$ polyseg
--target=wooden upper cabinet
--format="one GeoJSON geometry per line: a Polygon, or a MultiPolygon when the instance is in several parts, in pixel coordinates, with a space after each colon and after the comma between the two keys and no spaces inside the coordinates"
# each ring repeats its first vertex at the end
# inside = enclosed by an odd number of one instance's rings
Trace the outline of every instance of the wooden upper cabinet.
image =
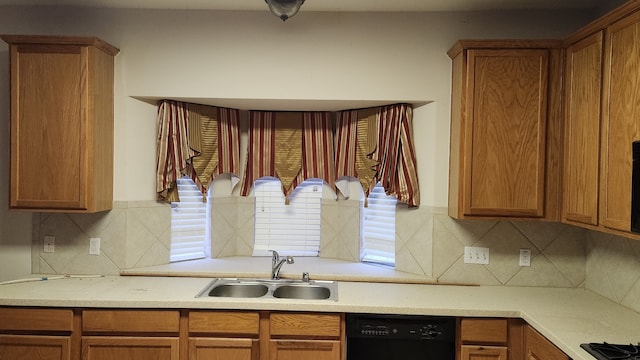
{"type": "Polygon", "coordinates": [[[96,38],[77,37],[2,35],[1,39],[10,44],[11,100],[11,145],[10,208],[43,211],[94,212],[112,209],[113,187],[113,102],[114,56],[118,53],[118,49],[96,38]]]}
{"type": "MultiPolygon", "coordinates": [[[[498,217],[547,218],[557,215],[557,199],[555,206],[549,202],[545,187],[550,178],[545,165],[555,163],[547,160],[547,147],[559,145],[554,140],[548,144],[548,119],[550,112],[549,94],[551,85],[557,89],[558,71],[559,41],[464,41],[458,43],[449,52],[453,65],[449,215],[456,218],[498,217]]],[[[553,108],[560,108],[554,101],[553,108]]]]}
{"type": "Polygon", "coordinates": [[[566,52],[565,138],[564,143],[563,221],[598,226],[600,146],[600,123],[602,79],[603,37],[602,32],[598,32],[569,46],[566,52]]]}
{"type": "Polygon", "coordinates": [[[630,232],[631,208],[632,143],[635,139],[640,141],[640,12],[636,12],[607,27],[605,34],[605,69],[604,74],[602,143],[603,151],[602,161],[601,202],[601,223],[606,228],[626,232],[630,232]]]}

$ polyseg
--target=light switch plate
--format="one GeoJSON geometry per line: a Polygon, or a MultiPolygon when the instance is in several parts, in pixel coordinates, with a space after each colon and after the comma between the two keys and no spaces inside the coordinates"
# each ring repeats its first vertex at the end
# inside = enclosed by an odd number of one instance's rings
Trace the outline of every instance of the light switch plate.
{"type": "Polygon", "coordinates": [[[91,255],[99,255],[100,253],[100,238],[90,238],[89,253],[91,255]]]}
{"type": "Polygon", "coordinates": [[[464,263],[471,264],[478,264],[489,265],[489,248],[481,247],[465,247],[464,263]]]}
{"type": "Polygon", "coordinates": [[[529,249],[520,249],[519,262],[519,266],[531,266],[531,250],[529,249]]]}
{"type": "Polygon", "coordinates": [[[54,253],[55,251],[55,236],[45,236],[44,239],[44,245],[43,252],[48,253],[54,253]]]}

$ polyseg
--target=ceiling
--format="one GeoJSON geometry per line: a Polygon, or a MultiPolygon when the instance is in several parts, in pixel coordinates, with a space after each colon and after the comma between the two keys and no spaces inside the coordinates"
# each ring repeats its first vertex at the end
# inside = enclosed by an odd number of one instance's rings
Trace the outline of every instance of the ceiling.
{"type": "MultiPolygon", "coordinates": [[[[307,0],[301,9],[305,11],[406,11],[410,12],[425,11],[466,11],[508,9],[549,9],[568,8],[583,9],[594,8],[608,0],[307,0]]],[[[222,10],[266,10],[267,8],[263,0],[0,0],[0,5],[20,5],[75,6],[121,8],[164,9],[199,9],[222,10]]]]}

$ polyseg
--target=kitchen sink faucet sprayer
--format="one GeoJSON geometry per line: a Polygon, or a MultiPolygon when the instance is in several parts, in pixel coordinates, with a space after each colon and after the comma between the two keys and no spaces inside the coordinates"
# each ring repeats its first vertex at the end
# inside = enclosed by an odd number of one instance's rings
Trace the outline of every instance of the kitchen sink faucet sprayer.
{"type": "Polygon", "coordinates": [[[272,261],[271,280],[275,280],[279,279],[279,275],[281,267],[282,267],[285,262],[288,264],[292,264],[294,263],[294,259],[290,256],[286,256],[286,258],[280,260],[280,255],[276,252],[278,251],[270,250],[272,254],[272,261]]]}

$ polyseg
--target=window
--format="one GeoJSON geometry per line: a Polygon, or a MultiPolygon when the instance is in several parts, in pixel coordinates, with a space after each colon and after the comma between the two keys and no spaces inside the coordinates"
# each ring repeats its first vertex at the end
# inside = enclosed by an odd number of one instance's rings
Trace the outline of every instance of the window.
{"type": "Polygon", "coordinates": [[[203,258],[211,253],[207,249],[210,243],[208,240],[209,224],[209,208],[208,203],[203,202],[202,194],[194,182],[188,176],[177,180],[178,192],[181,201],[171,203],[171,238],[170,261],[172,262],[203,258]]]}
{"type": "Polygon", "coordinates": [[[395,266],[395,219],[396,205],[397,201],[395,197],[386,195],[384,188],[378,183],[368,196],[368,207],[362,207],[361,216],[361,251],[360,256],[362,261],[382,264],[391,266],[395,266]]]}
{"type": "Polygon", "coordinates": [[[274,178],[261,178],[254,183],[255,207],[255,240],[253,256],[265,256],[270,255],[269,250],[281,251],[286,255],[309,256],[318,256],[320,244],[321,204],[323,182],[319,179],[309,179],[298,185],[291,195],[289,205],[285,205],[285,199],[281,187],[281,182],[274,178]]]}

